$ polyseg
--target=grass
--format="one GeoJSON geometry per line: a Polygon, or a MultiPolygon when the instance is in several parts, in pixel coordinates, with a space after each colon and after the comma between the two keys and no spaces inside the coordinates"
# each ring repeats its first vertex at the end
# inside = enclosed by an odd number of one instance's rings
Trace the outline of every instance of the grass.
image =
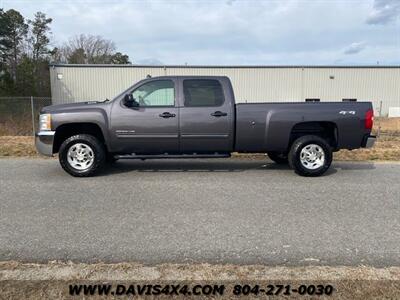
{"type": "MultiPolygon", "coordinates": [[[[132,263],[107,264],[101,263],[93,264],[52,262],[47,264],[33,264],[14,262],[0,262],[0,294],[5,299],[43,299],[68,298],[68,284],[113,284],[124,284],[128,286],[132,284],[188,284],[192,287],[196,284],[225,284],[224,298],[235,299],[239,298],[252,299],[251,295],[243,297],[237,297],[232,294],[234,285],[239,284],[259,285],[265,287],[269,284],[289,284],[295,287],[302,285],[331,284],[334,288],[333,296],[328,297],[316,297],[320,299],[400,299],[400,267],[376,268],[363,266],[357,267],[339,267],[317,266],[293,267],[273,267],[258,265],[222,265],[200,264],[167,264],[148,266],[132,263]]],[[[170,299],[170,296],[161,296],[156,299],[170,299]]],[[[97,296],[91,296],[90,299],[105,299],[97,296]]],[[[288,299],[287,295],[281,298],[288,299]]],[[[304,296],[299,298],[310,299],[304,296]]]]}
{"type": "Polygon", "coordinates": [[[0,157],[38,157],[38,154],[35,148],[34,143],[34,137],[30,136],[0,136],[0,157]]]}
{"type": "Polygon", "coordinates": [[[365,149],[358,149],[350,151],[348,150],[344,150],[334,153],[334,159],[339,160],[364,161],[365,160],[377,160],[400,161],[400,118],[377,118],[374,123],[373,134],[377,135],[380,134],[379,138],[373,148],[365,149]]]}
{"type": "Polygon", "coordinates": [[[396,133],[400,133],[400,118],[376,118],[374,124],[374,133],[376,133],[380,129],[382,134],[383,133],[390,134],[396,133]]]}
{"type": "Polygon", "coordinates": [[[382,135],[377,141],[373,148],[365,149],[359,149],[350,151],[348,150],[342,150],[338,152],[334,153],[334,159],[337,160],[356,161],[373,160],[396,161],[400,161],[400,136],[390,136],[382,135]]]}
{"type": "MultiPolygon", "coordinates": [[[[372,160],[393,161],[400,161],[400,118],[383,118],[375,121],[373,133],[377,134],[379,130],[381,135],[373,148],[368,149],[346,150],[342,150],[334,154],[334,160],[368,161],[372,160]]],[[[0,127],[0,157],[39,157],[34,146],[34,138],[31,136],[15,136],[1,135],[2,131],[1,126],[0,127]]],[[[260,154],[236,154],[233,158],[260,159],[264,159],[264,155],[260,154]]]]}
{"type": "Polygon", "coordinates": [[[31,113],[27,112],[25,112],[23,117],[5,117],[0,114],[0,136],[25,136],[30,135],[34,132],[33,131],[31,119],[31,113]]]}

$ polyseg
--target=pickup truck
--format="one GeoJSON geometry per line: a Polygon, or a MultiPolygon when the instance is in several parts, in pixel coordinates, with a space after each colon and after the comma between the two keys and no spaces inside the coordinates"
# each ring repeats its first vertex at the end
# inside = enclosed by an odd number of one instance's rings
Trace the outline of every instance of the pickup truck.
{"type": "Polygon", "coordinates": [[[354,149],[373,146],[375,139],[371,134],[374,113],[370,102],[304,102],[282,103],[245,103],[235,104],[234,94],[229,78],[221,76],[164,76],[145,79],[135,84],[111,100],[86,102],[48,106],[42,109],[39,119],[39,130],[36,134],[36,147],[41,154],[51,156],[58,153],[59,161],[63,169],[71,175],[81,177],[93,175],[106,164],[121,159],[188,158],[214,158],[229,157],[232,152],[247,153],[267,153],[271,160],[281,164],[286,163],[298,174],[304,176],[320,176],[331,166],[333,152],[342,149],[354,149]]]}

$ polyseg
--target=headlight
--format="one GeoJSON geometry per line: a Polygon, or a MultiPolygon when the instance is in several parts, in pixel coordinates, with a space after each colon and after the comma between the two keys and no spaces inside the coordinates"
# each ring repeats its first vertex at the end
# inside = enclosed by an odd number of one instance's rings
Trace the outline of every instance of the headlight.
{"type": "Polygon", "coordinates": [[[51,114],[41,114],[39,118],[39,130],[42,131],[51,130],[51,114]]]}

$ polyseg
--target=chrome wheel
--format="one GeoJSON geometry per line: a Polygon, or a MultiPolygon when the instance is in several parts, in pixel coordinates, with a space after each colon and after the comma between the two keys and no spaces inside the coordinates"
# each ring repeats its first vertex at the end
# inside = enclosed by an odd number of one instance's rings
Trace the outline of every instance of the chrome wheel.
{"type": "Polygon", "coordinates": [[[89,145],[82,143],[77,143],[73,145],[68,149],[67,158],[67,160],[71,167],[78,170],[85,170],[91,167],[94,162],[94,153],[92,149],[89,145]]]}
{"type": "Polygon", "coordinates": [[[313,170],[317,169],[323,166],[325,162],[325,153],[322,147],[316,144],[309,144],[302,149],[300,153],[300,161],[303,166],[308,169],[313,170]]]}

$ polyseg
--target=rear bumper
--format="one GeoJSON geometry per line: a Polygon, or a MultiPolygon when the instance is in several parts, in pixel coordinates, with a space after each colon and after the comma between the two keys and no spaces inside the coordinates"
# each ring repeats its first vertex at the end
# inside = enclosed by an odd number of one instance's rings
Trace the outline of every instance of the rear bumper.
{"type": "Polygon", "coordinates": [[[55,131],[41,131],[36,133],[35,138],[35,143],[37,151],[41,154],[47,156],[53,156],[53,146],[55,131]]]}
{"type": "Polygon", "coordinates": [[[366,136],[363,143],[363,147],[365,148],[369,148],[373,147],[376,141],[376,136],[369,135],[367,136],[366,136]]]}

